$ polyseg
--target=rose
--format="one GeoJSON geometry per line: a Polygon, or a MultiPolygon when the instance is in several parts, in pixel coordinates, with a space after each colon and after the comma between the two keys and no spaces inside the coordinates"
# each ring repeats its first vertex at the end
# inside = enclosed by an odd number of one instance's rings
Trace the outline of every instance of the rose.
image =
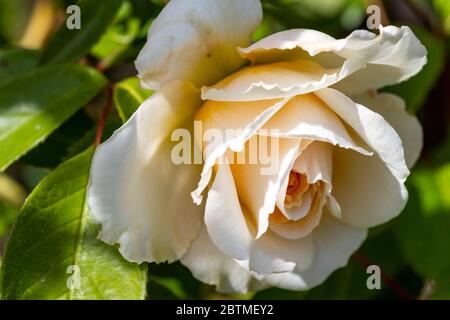
{"type": "Polygon", "coordinates": [[[417,73],[426,62],[426,51],[408,27],[381,27],[379,36],[359,29],[345,39],[337,40],[317,31],[300,29],[279,32],[244,49],[263,14],[258,0],[172,0],[151,25],[147,42],[136,62],[143,87],[157,90],[112,138],[98,148],[93,159],[88,199],[93,215],[102,226],[99,238],[108,243],[121,245],[119,250],[126,259],[137,262],[157,262],[181,260],[197,278],[225,292],[244,292],[270,286],[301,290],[320,284],[336,269],[345,265],[351,255],[363,242],[368,228],[386,222],[399,214],[408,199],[404,183],[421,150],[422,140],[421,129],[416,119],[406,113],[403,101],[394,95],[378,93],[376,89],[405,80],[417,73]],[[218,145],[203,141],[204,165],[177,165],[170,160],[175,143],[171,138],[173,131],[181,127],[192,131],[194,120],[201,121],[206,130],[242,129],[218,145]],[[229,164],[218,160],[246,150],[252,138],[260,136],[262,129],[276,130],[267,138],[280,146],[276,170],[263,175],[258,164],[229,164]],[[202,203],[202,191],[209,189],[204,205],[194,205],[190,194],[200,180],[192,196],[197,204],[202,203]]]}

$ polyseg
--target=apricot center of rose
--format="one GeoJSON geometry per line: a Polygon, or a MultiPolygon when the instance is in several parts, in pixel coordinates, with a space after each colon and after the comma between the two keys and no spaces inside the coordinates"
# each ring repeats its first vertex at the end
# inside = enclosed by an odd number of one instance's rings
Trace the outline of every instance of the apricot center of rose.
{"type": "Polygon", "coordinates": [[[291,194],[295,193],[295,191],[297,191],[300,185],[301,181],[301,177],[299,173],[292,171],[291,171],[289,175],[288,187],[287,188],[286,194],[290,195],[291,194]]]}

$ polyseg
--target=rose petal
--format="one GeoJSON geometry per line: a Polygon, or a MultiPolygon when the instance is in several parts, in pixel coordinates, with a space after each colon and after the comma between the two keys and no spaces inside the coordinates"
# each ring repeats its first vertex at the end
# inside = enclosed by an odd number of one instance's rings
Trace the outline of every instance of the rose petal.
{"type": "Polygon", "coordinates": [[[212,84],[239,68],[244,61],[237,52],[236,47],[249,44],[251,35],[259,24],[262,18],[262,8],[259,0],[226,0],[172,0],[165,7],[160,14],[153,22],[149,30],[147,42],[136,60],[136,67],[139,73],[143,86],[155,90],[172,81],[177,80],[191,81],[199,87],[206,84],[212,84]]]}
{"type": "Polygon", "coordinates": [[[307,290],[320,284],[326,280],[333,271],[346,265],[351,255],[360,247],[367,235],[367,230],[354,228],[344,224],[329,215],[324,215],[320,224],[314,231],[313,235],[314,241],[315,255],[312,265],[305,271],[294,270],[293,272],[278,273],[272,274],[266,277],[263,282],[268,285],[275,286],[290,290],[307,290]]]}
{"type": "Polygon", "coordinates": [[[364,92],[370,89],[376,89],[405,81],[418,73],[427,62],[427,51],[414,34],[409,27],[405,26],[398,28],[394,26],[389,26],[384,28],[380,26],[380,35],[372,40],[365,30],[357,31],[351,34],[348,38],[348,45],[338,54],[346,58],[355,57],[355,55],[368,63],[367,67],[351,75],[343,81],[334,86],[335,88],[350,95],[364,92]]]}
{"type": "Polygon", "coordinates": [[[255,231],[252,227],[253,221],[249,221],[248,213],[244,214],[240,204],[232,174],[228,164],[217,165],[217,172],[215,178],[208,195],[205,207],[205,222],[212,241],[214,245],[227,255],[239,260],[244,260],[249,259],[249,255],[255,238],[255,231]]]}
{"type": "Polygon", "coordinates": [[[396,131],[399,135],[402,141],[405,154],[405,159],[409,168],[412,168],[419,158],[423,144],[423,131],[419,122],[415,116],[409,114],[406,110],[405,103],[403,99],[395,95],[387,93],[366,93],[351,98],[355,101],[382,115],[396,131]]]}
{"type": "Polygon", "coordinates": [[[196,236],[200,226],[202,209],[192,203],[188,193],[194,186],[201,168],[195,165],[174,165],[171,159],[171,152],[174,144],[171,140],[171,135],[174,129],[192,127],[194,113],[200,104],[199,93],[193,86],[185,83],[173,83],[155,94],[144,103],[125,125],[121,128],[106,142],[98,147],[93,159],[88,197],[88,201],[94,217],[103,226],[99,238],[110,244],[120,244],[119,250],[126,259],[137,262],[152,262],[173,261],[181,257],[187,249],[191,240],[196,236]]]}
{"type": "Polygon", "coordinates": [[[264,233],[260,238],[256,239],[256,230],[248,216],[248,209],[240,203],[229,165],[217,165],[217,173],[207,198],[205,210],[205,221],[212,243],[224,254],[234,259],[250,261],[249,268],[259,274],[268,274],[274,272],[282,272],[291,271],[296,266],[301,269],[305,269],[312,263],[313,251],[311,239],[307,238],[293,241],[279,237],[271,232],[264,233]]]}
{"type": "Polygon", "coordinates": [[[309,60],[300,60],[253,66],[247,67],[235,73],[214,85],[202,88],[202,98],[205,99],[220,101],[249,101],[280,98],[312,92],[319,89],[333,85],[365,66],[359,59],[349,59],[337,68],[325,68],[313,61],[309,60]]]}
{"type": "Polygon", "coordinates": [[[323,63],[327,61],[339,61],[338,57],[345,59],[342,61],[357,59],[367,66],[352,74],[347,78],[335,85],[336,88],[350,94],[362,93],[368,89],[375,89],[406,80],[419,72],[426,63],[426,57],[427,51],[410,29],[409,27],[404,26],[400,28],[394,26],[380,27],[380,36],[365,30],[356,30],[345,39],[337,40],[318,31],[302,29],[296,29],[280,32],[270,36],[244,49],[239,50],[243,57],[251,60],[256,63],[264,63],[281,61],[287,58],[291,59],[297,55],[304,58],[304,51],[315,60],[323,63]],[[330,57],[329,53],[333,53],[336,57],[330,57]]]}
{"type": "Polygon", "coordinates": [[[372,227],[386,222],[394,218],[401,212],[407,201],[408,195],[406,188],[389,170],[384,162],[377,156],[369,157],[365,157],[355,152],[340,149],[336,149],[334,153],[333,170],[333,195],[336,199],[342,211],[341,216],[344,222],[356,227],[372,227]]]}
{"type": "Polygon", "coordinates": [[[272,144],[278,144],[278,152],[277,156],[271,155],[270,171],[267,166],[260,164],[233,164],[231,167],[239,197],[243,204],[252,215],[256,223],[257,232],[256,237],[260,237],[267,229],[269,222],[269,215],[274,212],[277,196],[282,189],[284,182],[288,177],[294,163],[299,146],[299,140],[295,139],[278,139],[270,138],[272,144]]]}
{"type": "MultiPolygon", "coordinates": [[[[292,170],[305,175],[309,185],[312,185],[320,181],[324,182],[322,192],[324,197],[328,197],[332,189],[332,161],[333,149],[331,144],[318,141],[314,141],[301,153],[294,163],[292,170]]],[[[296,221],[305,218],[308,213],[314,215],[315,212],[310,212],[314,194],[318,191],[310,186],[309,190],[304,194],[302,196],[302,206],[288,209],[284,205],[287,189],[282,189],[277,198],[277,206],[286,218],[286,219],[296,221]]]]}
{"type": "Polygon", "coordinates": [[[211,129],[219,133],[221,140],[217,141],[213,141],[204,148],[204,164],[199,183],[196,189],[191,194],[195,203],[200,204],[202,201],[202,192],[208,184],[212,176],[212,169],[219,158],[226,154],[227,150],[238,152],[244,148],[246,142],[277,112],[292,98],[288,97],[281,100],[272,100],[248,102],[223,102],[207,101],[200,110],[196,116],[196,121],[201,121],[206,135],[206,131],[211,129]],[[241,129],[231,135],[226,134],[227,129],[241,129]]]}
{"type": "Polygon", "coordinates": [[[321,222],[321,219],[323,211],[323,207],[326,201],[326,197],[320,197],[316,196],[308,214],[303,218],[293,221],[287,221],[280,223],[274,223],[272,220],[270,224],[270,229],[275,233],[280,236],[287,239],[294,240],[302,239],[310,235],[316,227],[318,227],[321,222]]]}
{"type": "Polygon", "coordinates": [[[306,175],[308,183],[313,184],[319,181],[319,180],[330,184],[332,183],[332,162],[333,148],[331,144],[318,141],[314,141],[302,152],[296,160],[293,166],[293,170],[299,173],[302,173],[306,175]]]}
{"type": "Polygon", "coordinates": [[[314,56],[322,52],[332,52],[342,50],[346,45],[346,39],[337,40],[326,34],[315,30],[305,29],[290,29],[273,34],[257,42],[246,48],[240,48],[238,49],[241,56],[255,63],[266,63],[269,61],[279,61],[284,59],[286,53],[292,53],[292,50],[298,48],[307,52],[310,56],[314,56]]]}
{"type": "Polygon", "coordinates": [[[397,133],[382,116],[361,105],[355,103],[337,90],[326,88],[315,93],[334,110],[367,144],[376,154],[371,157],[366,157],[354,152],[349,152],[342,149],[335,149],[333,167],[333,193],[342,210],[342,219],[353,226],[362,228],[371,227],[386,222],[399,214],[406,203],[408,194],[404,184],[409,172],[405,162],[402,143],[397,133]]]}
{"type": "Polygon", "coordinates": [[[349,148],[366,155],[371,155],[371,152],[365,149],[363,145],[360,145],[355,142],[337,115],[322,101],[312,94],[295,96],[285,105],[281,111],[276,113],[265,124],[262,128],[267,130],[276,129],[272,131],[268,131],[271,136],[287,138],[299,138],[327,142],[333,145],[337,145],[343,148],[349,148]]]}
{"type": "Polygon", "coordinates": [[[259,239],[255,243],[252,250],[252,255],[249,264],[249,269],[260,275],[268,275],[281,272],[292,272],[295,268],[298,270],[307,270],[313,264],[315,251],[312,236],[293,240],[281,237],[273,232],[268,231],[259,239]]]}
{"type": "Polygon", "coordinates": [[[259,281],[257,275],[248,270],[248,261],[241,261],[235,260],[225,255],[218,250],[211,241],[205,227],[202,227],[198,237],[192,243],[186,254],[181,258],[181,263],[190,269],[194,277],[205,283],[216,286],[217,291],[225,293],[245,293],[254,289],[261,289],[264,287],[259,281]]]}

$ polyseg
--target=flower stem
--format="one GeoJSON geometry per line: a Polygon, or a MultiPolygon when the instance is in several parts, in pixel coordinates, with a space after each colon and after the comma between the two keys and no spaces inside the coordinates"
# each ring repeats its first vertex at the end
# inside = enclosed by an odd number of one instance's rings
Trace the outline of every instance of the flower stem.
{"type": "Polygon", "coordinates": [[[112,85],[108,85],[106,89],[106,102],[102,109],[99,119],[98,124],[98,126],[95,138],[95,146],[97,146],[101,143],[107,117],[111,109],[113,101],[113,89],[112,85]]]}

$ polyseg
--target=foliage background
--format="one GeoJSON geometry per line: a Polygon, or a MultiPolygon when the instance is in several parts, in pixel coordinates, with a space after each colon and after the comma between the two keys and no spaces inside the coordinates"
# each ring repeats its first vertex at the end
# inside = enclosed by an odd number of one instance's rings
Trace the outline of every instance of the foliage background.
{"type": "Polygon", "coordinates": [[[424,127],[425,145],[421,158],[408,181],[410,201],[400,217],[381,227],[372,230],[366,243],[352,258],[348,266],[335,272],[323,285],[307,292],[293,292],[273,288],[255,294],[226,296],[215,293],[212,287],[199,283],[180,263],[138,266],[124,261],[114,248],[106,246],[94,238],[99,228],[90,218],[84,199],[94,141],[108,138],[133,112],[150,93],[139,88],[133,62],[145,40],[148,27],[164,5],[163,0],[0,0],[0,170],[0,252],[2,267],[0,275],[0,294],[3,299],[174,299],[182,298],[205,299],[225,298],[240,299],[450,299],[450,73],[449,56],[450,34],[450,0],[263,0],[265,15],[264,22],[254,35],[254,41],[277,31],[292,28],[311,28],[323,31],[337,37],[344,37],[354,29],[365,28],[366,9],[369,4],[377,4],[383,7],[383,24],[410,25],[428,50],[429,63],[421,73],[406,83],[383,89],[398,94],[406,100],[410,111],[416,114],[424,127]],[[82,6],[82,30],[70,32],[64,25],[66,7],[74,2],[82,6]],[[382,290],[368,290],[366,286],[366,267],[370,264],[378,264],[383,272],[382,290]],[[68,265],[79,265],[81,269],[81,289],[67,285],[72,274],[67,272],[68,265]]]}

